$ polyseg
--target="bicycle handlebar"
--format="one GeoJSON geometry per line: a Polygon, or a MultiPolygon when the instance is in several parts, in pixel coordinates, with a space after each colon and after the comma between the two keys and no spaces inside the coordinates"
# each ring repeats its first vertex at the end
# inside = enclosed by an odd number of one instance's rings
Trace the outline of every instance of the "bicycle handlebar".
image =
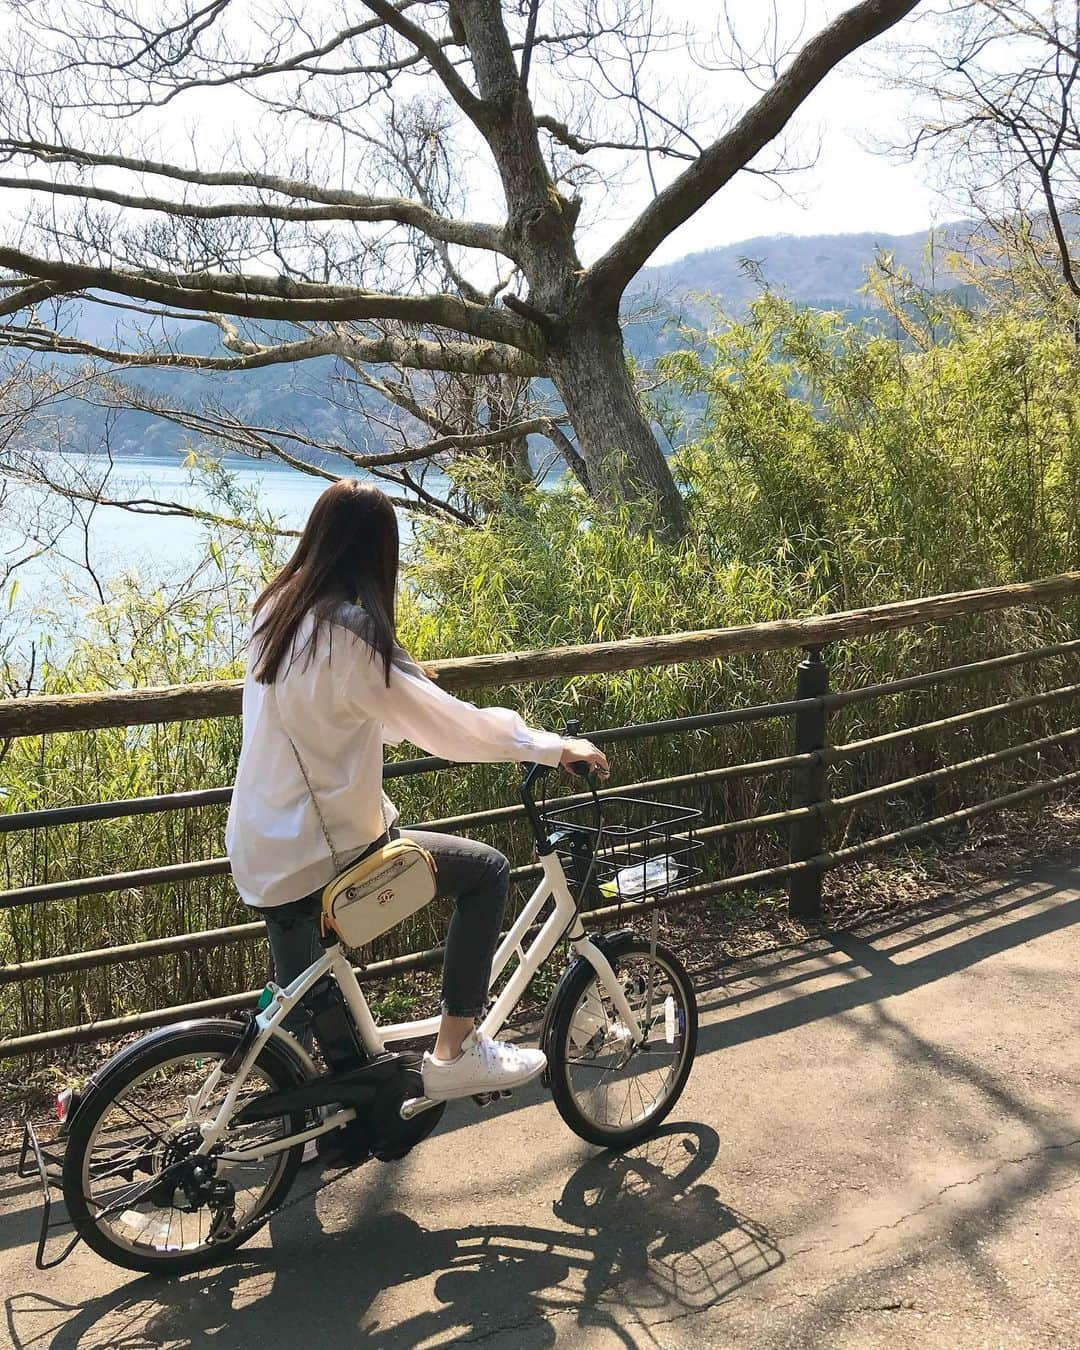
{"type": "MultiPolygon", "coordinates": [[[[525,812],[533,831],[538,847],[542,849],[546,842],[546,833],[533,796],[533,789],[536,783],[553,770],[554,766],[533,762],[527,764],[520,786],[520,793],[525,812]]],[[[597,775],[593,773],[587,760],[577,760],[566,766],[571,773],[584,779],[595,796],[597,775]]]]}

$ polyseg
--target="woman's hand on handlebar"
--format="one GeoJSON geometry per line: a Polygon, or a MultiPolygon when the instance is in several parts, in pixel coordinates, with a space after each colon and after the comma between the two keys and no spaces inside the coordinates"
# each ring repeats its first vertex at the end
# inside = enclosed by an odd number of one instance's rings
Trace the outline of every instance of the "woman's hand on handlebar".
{"type": "Polygon", "coordinates": [[[586,739],[569,739],[565,741],[560,763],[567,772],[579,775],[583,773],[597,773],[600,778],[605,779],[609,776],[609,767],[606,755],[586,739]]]}

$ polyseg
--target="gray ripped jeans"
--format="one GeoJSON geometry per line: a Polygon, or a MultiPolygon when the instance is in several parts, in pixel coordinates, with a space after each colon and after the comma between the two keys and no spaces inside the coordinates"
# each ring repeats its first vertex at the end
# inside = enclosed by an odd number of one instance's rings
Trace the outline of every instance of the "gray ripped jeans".
{"type": "MultiPolygon", "coordinates": [[[[440,833],[391,828],[391,837],[406,837],[425,847],[434,857],[438,871],[437,897],[455,899],[455,908],[447,934],[442,983],[442,1012],[454,1017],[478,1017],[486,1006],[491,967],[509,889],[509,862],[501,852],[482,842],[440,833]]],[[[323,954],[319,923],[319,892],[295,902],[261,911],[266,922],[277,984],[285,986],[323,954]]],[[[295,1012],[285,1024],[307,1041],[305,1018],[295,1012]]]]}

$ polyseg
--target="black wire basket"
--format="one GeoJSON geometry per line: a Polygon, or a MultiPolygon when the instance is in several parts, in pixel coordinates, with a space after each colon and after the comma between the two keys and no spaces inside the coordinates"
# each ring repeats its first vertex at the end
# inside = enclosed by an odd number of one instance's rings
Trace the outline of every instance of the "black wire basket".
{"type": "Polygon", "coordinates": [[[587,800],[567,805],[545,804],[540,813],[578,903],[593,907],[651,899],[688,885],[703,874],[698,858],[703,845],[695,836],[695,827],[702,814],[698,809],[661,803],[642,798],[614,795],[599,797],[599,821],[597,817],[597,800],[587,800]]]}

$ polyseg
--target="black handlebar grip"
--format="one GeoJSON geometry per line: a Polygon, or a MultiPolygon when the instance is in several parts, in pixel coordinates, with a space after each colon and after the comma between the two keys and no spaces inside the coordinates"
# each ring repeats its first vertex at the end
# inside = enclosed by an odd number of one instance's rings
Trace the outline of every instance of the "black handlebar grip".
{"type": "Polygon", "coordinates": [[[588,777],[592,770],[592,766],[588,760],[579,760],[571,762],[568,766],[570,772],[577,776],[584,777],[588,777]]]}

